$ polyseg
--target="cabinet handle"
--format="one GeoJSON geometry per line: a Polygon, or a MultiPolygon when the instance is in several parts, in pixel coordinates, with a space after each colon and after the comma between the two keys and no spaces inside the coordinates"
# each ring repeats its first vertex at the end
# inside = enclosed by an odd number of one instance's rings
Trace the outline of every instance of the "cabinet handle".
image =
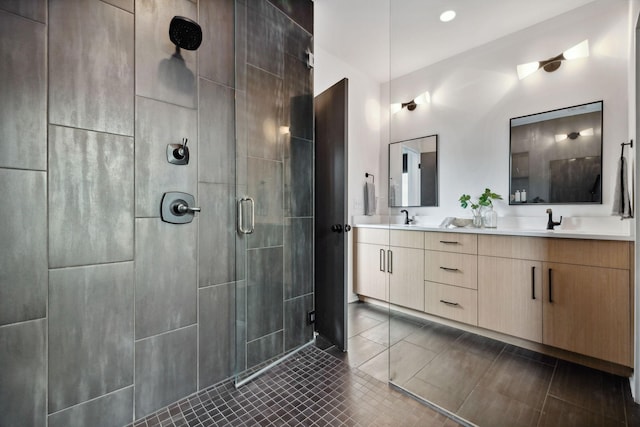
{"type": "Polygon", "coordinates": [[[451,302],[444,300],[441,299],[440,302],[446,304],[446,305],[455,306],[459,306],[459,303],[451,302]]]}
{"type": "Polygon", "coordinates": [[[553,303],[553,291],[552,274],[552,270],[550,267],[548,270],[549,291],[549,303],[553,303]]]}
{"type": "Polygon", "coordinates": [[[454,272],[461,271],[457,268],[451,268],[440,266],[440,269],[451,272],[454,272]]]}
{"type": "Polygon", "coordinates": [[[459,244],[459,242],[455,241],[450,241],[440,240],[440,243],[445,244],[459,244]]]}
{"type": "Polygon", "coordinates": [[[535,266],[532,266],[531,269],[531,281],[532,299],[534,300],[536,299],[535,292],[535,266]]]}
{"type": "Polygon", "coordinates": [[[385,270],[385,251],[384,249],[380,249],[380,260],[379,267],[381,272],[384,272],[385,270]]]}
{"type": "Polygon", "coordinates": [[[393,263],[392,252],[393,251],[389,250],[387,252],[387,271],[388,273],[392,273],[393,272],[392,263],[393,263]]]}

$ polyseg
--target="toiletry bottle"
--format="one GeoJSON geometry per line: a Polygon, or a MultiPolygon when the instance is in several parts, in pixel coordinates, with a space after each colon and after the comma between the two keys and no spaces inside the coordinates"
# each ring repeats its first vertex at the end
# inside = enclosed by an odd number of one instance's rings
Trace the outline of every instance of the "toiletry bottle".
{"type": "Polygon", "coordinates": [[[526,202],[527,200],[527,194],[525,189],[523,189],[520,193],[521,202],[526,202]]]}
{"type": "Polygon", "coordinates": [[[516,190],[515,195],[515,202],[520,202],[521,200],[521,194],[519,190],[516,190]]]}

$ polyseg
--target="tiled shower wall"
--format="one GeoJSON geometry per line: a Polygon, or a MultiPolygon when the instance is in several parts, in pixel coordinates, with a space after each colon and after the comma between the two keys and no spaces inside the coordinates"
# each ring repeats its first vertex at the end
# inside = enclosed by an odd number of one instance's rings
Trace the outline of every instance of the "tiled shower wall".
{"type": "Polygon", "coordinates": [[[183,397],[233,375],[237,358],[244,369],[306,342],[313,335],[305,315],[313,306],[313,209],[312,72],[306,67],[304,51],[311,46],[312,1],[222,0],[22,0],[0,0],[0,235],[0,426],[121,426],[183,397]],[[190,225],[169,225],[159,219],[160,200],[166,190],[192,193],[203,210],[190,225]],[[169,21],[175,14],[192,18],[203,26],[203,45],[195,52],[182,50],[178,58],[168,36],[169,21]],[[246,194],[256,198],[256,233],[246,239],[235,234],[237,196],[246,194]],[[192,157],[188,166],[172,166],[166,162],[166,144],[179,142],[188,137],[192,157]],[[236,358],[236,333],[240,339],[236,358]]]}

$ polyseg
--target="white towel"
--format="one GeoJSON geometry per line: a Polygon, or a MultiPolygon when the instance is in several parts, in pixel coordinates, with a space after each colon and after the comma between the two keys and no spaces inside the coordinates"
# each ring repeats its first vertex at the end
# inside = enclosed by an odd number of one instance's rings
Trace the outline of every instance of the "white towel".
{"type": "Polygon", "coordinates": [[[631,203],[628,189],[627,170],[627,162],[625,157],[621,157],[618,166],[617,173],[615,179],[616,185],[614,193],[614,199],[612,211],[614,215],[618,215],[622,218],[628,218],[632,217],[631,203]]]}
{"type": "Polygon", "coordinates": [[[365,215],[370,216],[375,215],[376,211],[376,205],[375,186],[373,183],[367,182],[364,188],[364,205],[365,215]]]}

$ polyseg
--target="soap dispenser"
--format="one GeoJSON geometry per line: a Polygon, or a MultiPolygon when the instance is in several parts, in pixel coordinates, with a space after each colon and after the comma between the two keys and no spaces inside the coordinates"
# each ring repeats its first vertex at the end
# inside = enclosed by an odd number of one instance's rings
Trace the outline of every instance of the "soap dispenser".
{"type": "Polygon", "coordinates": [[[525,189],[524,189],[520,192],[520,196],[521,202],[526,202],[527,200],[527,194],[525,189]]]}
{"type": "Polygon", "coordinates": [[[515,202],[520,202],[521,200],[521,195],[520,190],[516,190],[515,195],[515,202]]]}

